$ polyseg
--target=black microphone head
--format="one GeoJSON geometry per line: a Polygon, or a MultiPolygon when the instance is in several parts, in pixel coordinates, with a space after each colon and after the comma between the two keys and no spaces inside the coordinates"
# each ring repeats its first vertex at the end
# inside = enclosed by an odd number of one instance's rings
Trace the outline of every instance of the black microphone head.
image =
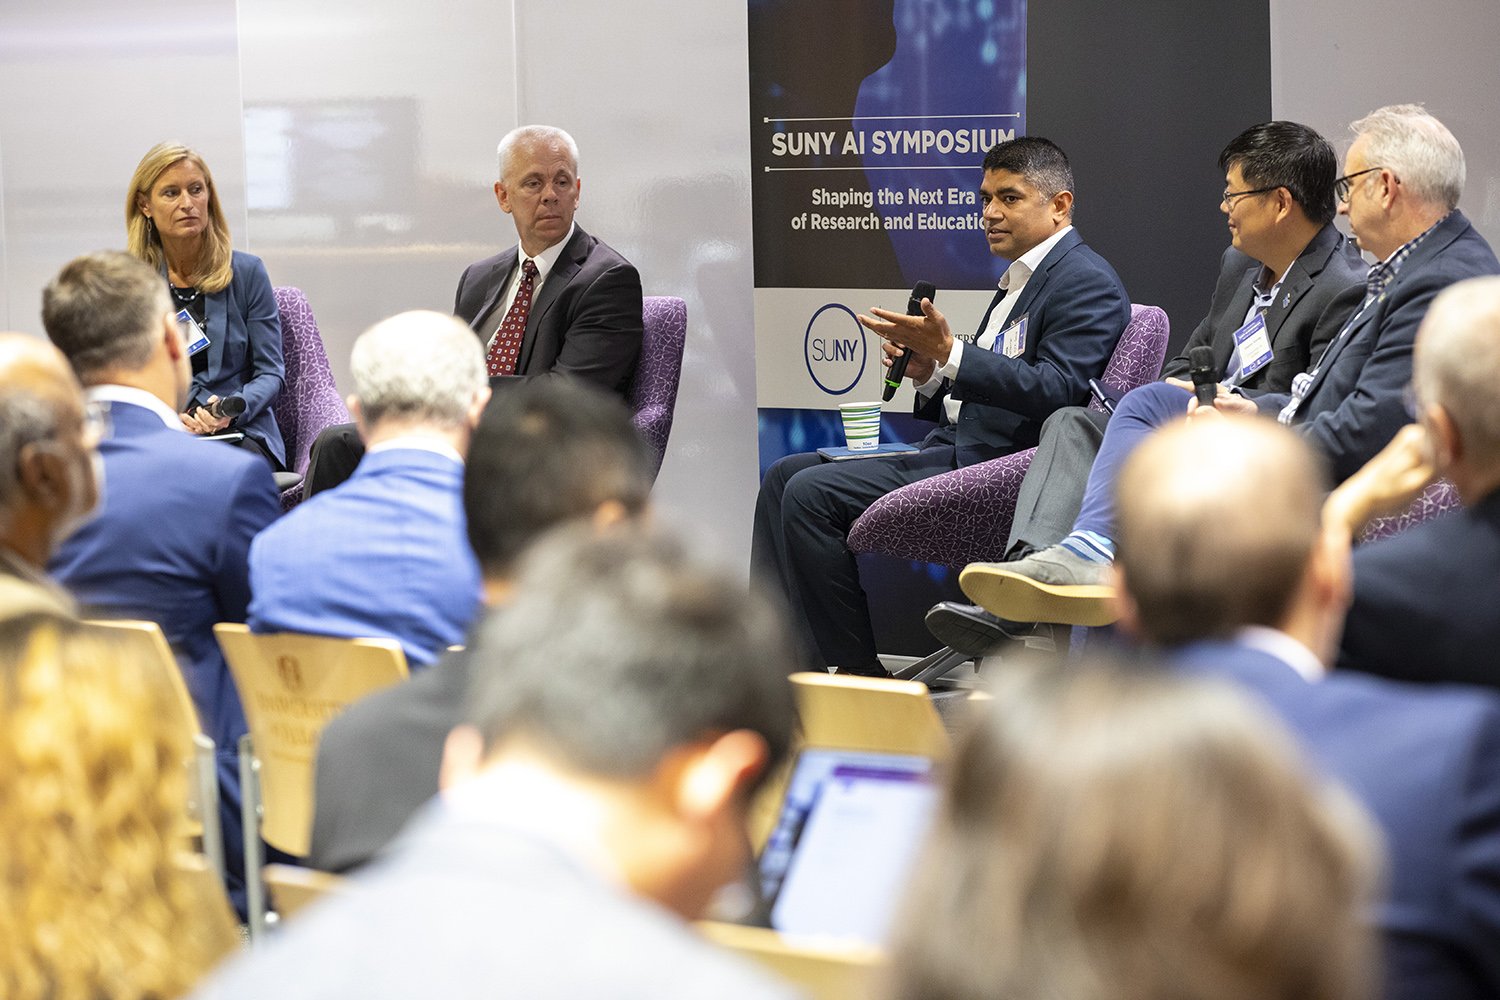
{"type": "Polygon", "coordinates": [[[1189,352],[1189,358],[1190,370],[1195,383],[1199,382],[1203,374],[1207,374],[1207,381],[1213,382],[1217,380],[1212,347],[1205,345],[1192,348],[1189,352]]]}
{"type": "Polygon", "coordinates": [[[223,418],[227,417],[232,419],[244,413],[247,407],[245,399],[236,395],[232,395],[220,399],[209,408],[218,417],[223,418]]]}
{"type": "Polygon", "coordinates": [[[934,284],[924,281],[918,281],[913,286],[908,305],[908,315],[922,315],[920,304],[923,299],[934,300],[936,295],[936,289],[934,284]]]}

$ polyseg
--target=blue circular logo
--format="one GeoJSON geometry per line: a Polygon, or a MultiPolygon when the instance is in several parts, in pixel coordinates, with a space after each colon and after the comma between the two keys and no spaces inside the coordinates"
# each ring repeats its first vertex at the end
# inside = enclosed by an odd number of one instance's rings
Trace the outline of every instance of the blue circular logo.
{"type": "Polygon", "coordinates": [[[852,310],[840,303],[829,303],[816,311],[810,320],[804,337],[804,355],[810,378],[825,392],[833,396],[849,393],[859,382],[867,360],[868,348],[864,331],[852,310]]]}

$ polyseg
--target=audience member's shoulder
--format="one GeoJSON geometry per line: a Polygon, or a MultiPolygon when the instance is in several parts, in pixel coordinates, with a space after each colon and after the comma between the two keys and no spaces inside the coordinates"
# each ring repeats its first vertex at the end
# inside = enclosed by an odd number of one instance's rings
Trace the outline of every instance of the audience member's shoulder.
{"type": "Polygon", "coordinates": [[[1443,745],[1463,746],[1478,740],[1494,747],[1500,738],[1500,695],[1468,685],[1412,683],[1363,674],[1355,670],[1336,670],[1323,683],[1337,693],[1342,707],[1352,714],[1359,713],[1370,719],[1386,719],[1391,724],[1385,735],[1392,741],[1401,733],[1410,741],[1428,746],[1435,755],[1443,745]]]}

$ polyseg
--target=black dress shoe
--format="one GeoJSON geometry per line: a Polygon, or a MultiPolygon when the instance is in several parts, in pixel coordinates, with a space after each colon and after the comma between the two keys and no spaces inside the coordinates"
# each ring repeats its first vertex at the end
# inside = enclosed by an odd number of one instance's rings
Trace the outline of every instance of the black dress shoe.
{"type": "Polygon", "coordinates": [[[1020,623],[1001,619],[978,606],[946,601],[937,604],[926,613],[925,622],[928,631],[947,647],[972,656],[983,656],[1002,651],[1015,642],[1021,642],[1031,648],[1052,649],[1050,628],[1032,623],[1020,623]]]}

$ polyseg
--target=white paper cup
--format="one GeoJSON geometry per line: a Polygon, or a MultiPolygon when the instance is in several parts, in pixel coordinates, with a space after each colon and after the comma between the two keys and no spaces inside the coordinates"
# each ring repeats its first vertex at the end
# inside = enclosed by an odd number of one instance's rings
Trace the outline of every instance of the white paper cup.
{"type": "Polygon", "coordinates": [[[875,450],[879,446],[880,434],[881,402],[852,402],[840,404],[840,410],[848,448],[852,451],[875,450]]]}

